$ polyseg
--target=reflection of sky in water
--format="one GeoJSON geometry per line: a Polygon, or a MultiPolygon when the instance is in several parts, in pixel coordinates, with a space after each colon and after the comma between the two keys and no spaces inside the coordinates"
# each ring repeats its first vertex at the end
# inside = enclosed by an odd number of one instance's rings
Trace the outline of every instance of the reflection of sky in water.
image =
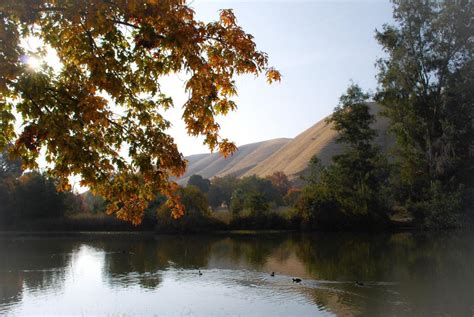
{"type": "Polygon", "coordinates": [[[131,273],[120,276],[110,283],[104,282],[104,258],[106,254],[84,244],[72,257],[72,261],[66,269],[62,288],[51,287],[46,289],[24,289],[21,304],[11,308],[9,313],[21,315],[64,315],[68,314],[89,315],[137,315],[141,314],[152,315],[200,315],[204,316],[219,315],[273,315],[313,315],[319,310],[303,295],[293,290],[299,285],[293,285],[288,278],[271,280],[262,273],[242,270],[236,271],[232,270],[202,269],[203,275],[199,276],[196,270],[186,270],[172,269],[145,274],[131,273]],[[156,289],[147,289],[137,283],[137,280],[160,280],[156,289]]]}
{"type": "Polygon", "coordinates": [[[430,316],[435,315],[471,316],[474,310],[474,240],[471,234],[447,233],[429,237],[406,234],[367,236],[333,234],[299,235],[192,236],[188,237],[160,236],[114,236],[43,238],[0,237],[0,314],[27,315],[98,315],[121,316],[125,315],[204,316],[279,316],[305,316],[324,315],[355,316],[410,315],[430,316]],[[291,282],[294,275],[303,278],[301,285],[291,282]],[[355,285],[356,280],[363,281],[364,285],[355,285]],[[272,271],[276,273],[275,277],[269,276],[272,271]],[[204,275],[199,276],[199,268],[204,275]]]}

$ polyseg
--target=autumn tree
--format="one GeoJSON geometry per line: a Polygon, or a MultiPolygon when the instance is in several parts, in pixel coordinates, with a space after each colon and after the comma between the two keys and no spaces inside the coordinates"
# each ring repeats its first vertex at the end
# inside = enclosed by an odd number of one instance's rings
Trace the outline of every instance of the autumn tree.
{"type": "Polygon", "coordinates": [[[182,0],[2,0],[0,4],[0,149],[10,143],[14,144],[12,152],[21,157],[25,168],[35,169],[41,152],[47,160],[49,174],[60,181],[59,188],[69,189],[68,176],[80,175],[82,186],[86,186],[109,202],[106,212],[138,224],[148,204],[159,191],[169,197],[168,204],[176,217],[183,213],[183,205],[174,193],[176,186],[168,177],[183,175],[186,164],[172,137],[166,133],[171,124],[163,115],[163,111],[173,106],[173,101],[159,85],[163,78],[178,73],[186,79],[185,91],[189,99],[182,105],[182,115],[188,134],[195,136],[204,135],[204,143],[212,150],[218,150],[225,155],[235,150],[234,144],[220,136],[216,115],[224,115],[237,108],[232,98],[236,94],[235,75],[264,73],[269,83],[280,80],[280,74],[268,65],[268,55],[257,50],[252,36],[239,27],[232,10],[221,10],[218,21],[207,23],[196,20],[194,11],[182,0]],[[38,50],[28,50],[22,43],[34,38],[42,44],[38,50]],[[59,65],[49,65],[44,56],[54,51],[60,61],[59,65]],[[19,113],[22,121],[21,130],[15,131],[15,113],[19,113]],[[41,62],[40,67],[32,68],[30,61],[41,62]]]}
{"type": "MultiPolygon", "coordinates": [[[[382,30],[376,33],[376,37],[388,56],[378,61],[379,73],[378,77],[380,85],[377,99],[386,108],[386,113],[391,120],[392,128],[397,138],[397,157],[400,164],[400,183],[403,190],[401,199],[405,202],[424,205],[424,213],[420,218],[425,219],[439,210],[439,215],[459,212],[459,202],[453,205],[452,201],[460,197],[460,190],[467,185],[472,187],[474,176],[474,166],[470,147],[474,149],[474,89],[474,37],[474,3],[468,0],[454,1],[405,1],[393,0],[395,25],[385,25],[382,30]]],[[[448,217],[444,218],[436,216],[439,220],[437,226],[449,225],[448,217]]]]}
{"type": "Polygon", "coordinates": [[[282,197],[286,195],[291,187],[291,183],[288,178],[288,176],[284,173],[280,171],[277,171],[270,175],[265,178],[269,180],[272,182],[273,186],[277,188],[279,192],[279,193],[282,197]]]}

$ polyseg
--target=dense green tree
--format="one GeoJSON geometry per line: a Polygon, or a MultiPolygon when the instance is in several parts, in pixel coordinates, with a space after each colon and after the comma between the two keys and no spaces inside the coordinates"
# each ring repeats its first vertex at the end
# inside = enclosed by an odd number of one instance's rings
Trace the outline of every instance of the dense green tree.
{"type": "Polygon", "coordinates": [[[263,194],[254,192],[252,192],[247,194],[245,198],[243,207],[244,209],[249,211],[251,216],[258,217],[259,217],[265,214],[265,213],[269,208],[269,204],[267,200],[265,198],[263,194]]]}
{"type": "Polygon", "coordinates": [[[261,178],[254,175],[242,178],[238,181],[234,191],[232,194],[230,207],[234,215],[238,215],[243,210],[249,211],[253,216],[264,212],[268,210],[272,203],[274,206],[282,204],[283,198],[280,194],[279,189],[268,179],[261,178]]]}
{"type": "Polygon", "coordinates": [[[189,215],[204,215],[209,216],[209,205],[205,194],[197,187],[192,185],[181,189],[179,192],[181,199],[188,211],[189,215]]]}
{"type": "Polygon", "coordinates": [[[223,192],[220,187],[213,185],[211,185],[207,194],[208,199],[210,207],[214,210],[220,206],[221,206],[224,201],[224,196],[223,192]]]}
{"type": "Polygon", "coordinates": [[[209,179],[206,179],[201,176],[202,175],[192,175],[189,179],[187,183],[188,186],[195,186],[199,188],[203,193],[207,193],[208,192],[210,187],[210,183],[209,179]]]}
{"type": "Polygon", "coordinates": [[[214,177],[211,182],[211,186],[209,192],[209,202],[213,208],[224,204],[229,208],[231,204],[231,198],[234,191],[238,183],[238,179],[232,175],[227,175],[222,177],[214,177]]]}
{"type": "MultiPolygon", "coordinates": [[[[395,25],[386,25],[375,34],[388,56],[378,61],[379,73],[378,77],[380,85],[376,99],[385,106],[387,116],[391,119],[392,128],[397,138],[397,156],[400,166],[398,181],[400,200],[415,212],[421,222],[430,217],[430,200],[435,210],[436,202],[442,196],[449,200],[462,197],[462,188],[466,185],[471,186],[474,179],[474,161],[469,149],[473,147],[474,89],[474,38],[474,2],[466,0],[456,1],[405,1],[393,0],[395,25]]],[[[444,212],[457,212],[452,208],[447,208],[444,212]]],[[[443,221],[441,216],[438,226],[442,226],[443,221]]]]}
{"type": "Polygon", "coordinates": [[[238,183],[237,188],[240,188],[243,192],[248,194],[251,193],[257,193],[261,194],[265,201],[269,203],[272,202],[278,205],[282,203],[282,197],[279,193],[278,187],[275,187],[271,181],[267,179],[261,178],[255,175],[251,175],[253,176],[248,176],[241,179],[238,183]]]}
{"type": "Polygon", "coordinates": [[[231,211],[234,216],[234,217],[238,216],[240,212],[244,209],[245,195],[246,193],[241,188],[237,188],[232,194],[230,204],[229,206],[231,211]]]}
{"type": "Polygon", "coordinates": [[[61,193],[56,190],[56,184],[54,180],[36,172],[32,172],[22,175],[15,191],[14,203],[11,212],[14,218],[15,218],[20,222],[27,222],[31,220],[37,220],[59,218],[63,217],[69,207],[66,204],[66,193],[62,192],[61,193]]]}
{"type": "Polygon", "coordinates": [[[350,197],[349,202],[344,208],[359,214],[366,214],[370,216],[384,218],[387,210],[383,199],[382,190],[388,179],[388,166],[385,158],[381,153],[379,148],[374,143],[374,139],[377,133],[371,125],[375,121],[375,117],[371,114],[367,102],[370,96],[363,92],[359,86],[352,84],[340,99],[340,103],[328,121],[334,125],[334,129],[339,133],[336,142],[344,144],[346,148],[345,152],[332,158],[334,169],[339,170],[334,176],[343,178],[339,184],[348,191],[344,196],[350,197]]]}
{"type": "Polygon", "coordinates": [[[371,126],[375,119],[370,113],[367,102],[369,97],[356,85],[351,85],[342,97],[332,116],[328,118],[327,122],[332,124],[338,135],[336,142],[343,144],[345,148],[343,153],[334,157],[331,165],[324,168],[316,157],[310,163],[308,176],[306,178],[307,184],[297,204],[305,219],[308,224],[328,228],[334,228],[384,225],[388,219],[387,206],[383,189],[388,179],[388,167],[386,161],[372,141],[377,134],[371,126]]]}
{"type": "Polygon", "coordinates": [[[81,201],[75,194],[69,191],[65,192],[58,192],[56,188],[57,182],[52,178],[37,172],[27,172],[23,174],[21,160],[17,159],[11,159],[6,150],[0,154],[0,227],[33,226],[44,220],[51,219],[60,219],[68,212],[78,212],[81,208],[81,201]]]}
{"type": "Polygon", "coordinates": [[[206,195],[196,186],[191,185],[184,188],[180,188],[177,192],[186,209],[186,213],[178,219],[173,219],[170,213],[170,206],[166,203],[162,204],[157,213],[157,224],[158,230],[185,231],[203,231],[218,228],[216,224],[218,221],[210,217],[210,210],[206,195]]]}
{"type": "Polygon", "coordinates": [[[182,117],[188,133],[193,136],[204,135],[204,143],[212,150],[218,150],[225,155],[235,151],[235,145],[220,136],[220,126],[215,118],[237,108],[232,99],[236,94],[235,76],[242,74],[265,74],[268,82],[280,81],[280,74],[268,65],[267,54],[257,50],[252,36],[238,26],[232,10],[221,10],[218,21],[206,23],[196,19],[194,12],[184,0],[81,0],[1,0],[0,5],[0,151],[9,143],[15,144],[13,151],[22,158],[26,167],[34,169],[41,152],[49,163],[47,172],[60,181],[58,187],[67,191],[69,175],[80,175],[82,185],[90,188],[109,202],[107,212],[138,224],[148,204],[160,192],[168,196],[174,217],[184,213],[183,206],[174,192],[178,187],[168,177],[184,174],[186,163],[172,137],[166,132],[171,123],[164,118],[164,111],[173,105],[173,101],[161,88],[162,78],[178,73],[186,78],[185,88],[188,98],[182,107],[182,117]],[[21,44],[30,38],[36,38],[42,45],[39,49],[31,51],[21,44]],[[48,51],[55,51],[60,63],[53,68],[45,61],[48,51]],[[19,133],[15,133],[15,112],[21,116],[22,124],[19,133]]]}

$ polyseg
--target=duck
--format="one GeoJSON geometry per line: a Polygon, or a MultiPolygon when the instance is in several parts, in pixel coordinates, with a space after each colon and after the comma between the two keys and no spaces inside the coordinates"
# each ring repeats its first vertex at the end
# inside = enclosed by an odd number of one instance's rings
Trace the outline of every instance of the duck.
{"type": "Polygon", "coordinates": [[[275,276],[275,272],[273,272],[270,274],[273,278],[275,276]]]}
{"type": "Polygon", "coordinates": [[[202,276],[203,275],[201,271],[199,269],[198,274],[200,276],[202,276]]]}
{"type": "Polygon", "coordinates": [[[361,282],[357,281],[355,281],[355,284],[358,286],[365,286],[365,284],[361,282]]]}
{"type": "Polygon", "coordinates": [[[300,283],[302,280],[299,278],[293,278],[292,281],[293,279],[293,283],[300,283]]]}

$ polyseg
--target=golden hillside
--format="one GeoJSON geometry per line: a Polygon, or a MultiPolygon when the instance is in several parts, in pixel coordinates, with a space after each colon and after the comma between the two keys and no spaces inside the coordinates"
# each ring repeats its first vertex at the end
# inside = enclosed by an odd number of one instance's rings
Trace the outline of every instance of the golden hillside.
{"type": "Polygon", "coordinates": [[[223,176],[231,174],[240,177],[248,171],[256,166],[278,150],[286,144],[292,139],[280,138],[240,146],[236,152],[232,156],[225,158],[217,153],[192,155],[187,157],[188,163],[188,167],[185,175],[178,180],[178,183],[185,184],[190,176],[197,174],[205,178],[211,178],[215,176],[223,176]]]}
{"type": "MultiPolygon", "coordinates": [[[[326,165],[331,162],[331,157],[342,152],[342,145],[336,143],[335,141],[337,134],[332,128],[332,124],[326,124],[325,118],[297,136],[291,141],[259,164],[245,173],[244,176],[252,175],[254,174],[262,177],[273,174],[276,171],[282,171],[292,179],[296,178],[304,172],[311,158],[315,155],[326,165]]],[[[369,103],[371,113],[376,116],[376,121],[372,126],[378,131],[378,135],[375,141],[386,152],[392,142],[387,132],[389,122],[387,118],[380,116],[381,107],[374,103],[369,103]]]]}
{"type": "MultiPolygon", "coordinates": [[[[336,134],[331,125],[326,124],[325,118],[297,136],[293,139],[277,139],[244,145],[240,147],[234,155],[228,158],[224,158],[217,153],[209,154],[199,154],[186,157],[188,161],[188,168],[186,173],[178,182],[183,185],[191,175],[198,174],[206,178],[233,174],[239,177],[243,176],[256,175],[263,177],[270,175],[277,171],[282,171],[294,180],[303,174],[311,158],[316,154],[324,164],[330,163],[332,157],[342,151],[342,145],[335,143],[336,134]]],[[[377,119],[373,126],[378,132],[376,142],[385,152],[392,142],[387,132],[388,124],[388,119],[380,116],[380,106],[374,103],[369,103],[370,109],[377,119]]]]}

